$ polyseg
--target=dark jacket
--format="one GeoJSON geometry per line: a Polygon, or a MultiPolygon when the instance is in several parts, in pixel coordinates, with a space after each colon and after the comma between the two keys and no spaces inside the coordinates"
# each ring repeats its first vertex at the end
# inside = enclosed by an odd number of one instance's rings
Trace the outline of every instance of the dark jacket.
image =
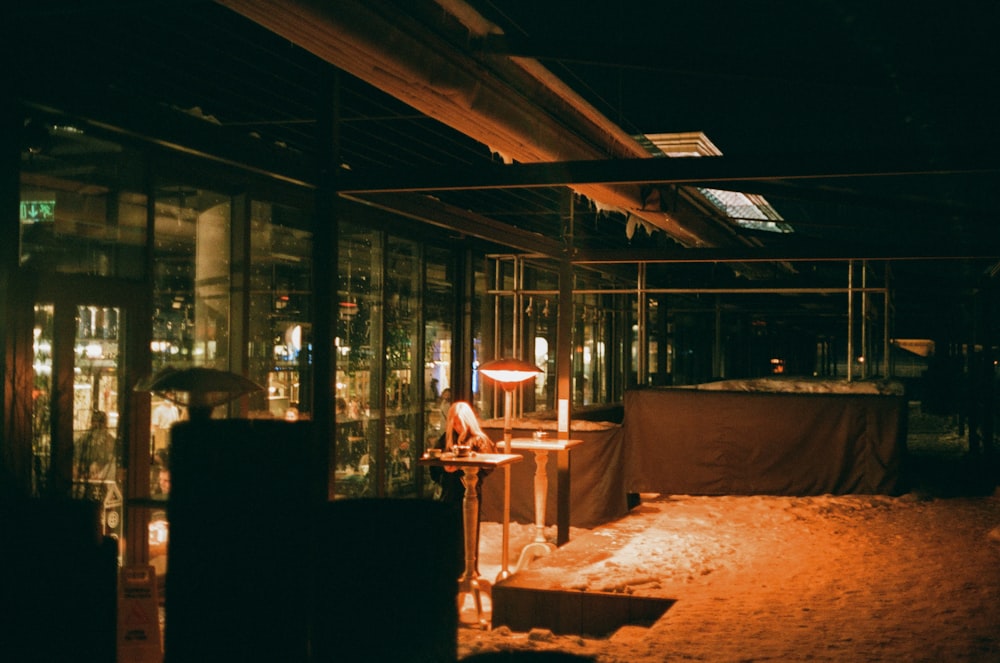
{"type": "MultiPolygon", "coordinates": [[[[441,467],[433,466],[429,468],[431,478],[442,487],[440,500],[460,504],[464,495],[464,488],[461,471],[447,472],[441,467]]],[[[496,444],[489,438],[485,436],[481,438],[474,438],[469,441],[473,451],[484,453],[496,453],[496,444]]],[[[480,469],[478,475],[480,482],[477,486],[477,491],[481,496],[481,482],[493,471],[488,469],[480,469]]],[[[442,434],[433,447],[446,450],[446,434],[442,434]]],[[[452,445],[466,441],[452,440],[452,445]]]]}

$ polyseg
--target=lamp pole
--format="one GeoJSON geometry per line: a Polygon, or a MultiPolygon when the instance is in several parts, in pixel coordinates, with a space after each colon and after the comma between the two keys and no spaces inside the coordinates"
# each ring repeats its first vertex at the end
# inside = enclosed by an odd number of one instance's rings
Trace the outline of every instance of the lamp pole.
{"type": "MultiPolygon", "coordinates": [[[[479,366],[480,373],[500,384],[504,391],[504,440],[502,450],[507,455],[511,450],[511,413],[513,406],[513,391],[517,385],[535,377],[540,371],[534,364],[518,359],[496,359],[479,366]]],[[[509,569],[509,521],[510,499],[510,465],[504,465],[504,498],[503,511],[501,569],[496,580],[498,582],[511,576],[509,569]]]]}
{"type": "MultiPolygon", "coordinates": [[[[511,477],[510,476],[510,465],[504,465],[504,497],[502,531],[502,542],[501,569],[496,579],[497,582],[508,578],[510,574],[508,561],[509,555],[509,522],[511,477]]],[[[508,454],[511,450],[512,431],[511,426],[511,413],[513,397],[513,390],[516,383],[502,383],[504,391],[504,434],[503,453],[508,454]]]]}

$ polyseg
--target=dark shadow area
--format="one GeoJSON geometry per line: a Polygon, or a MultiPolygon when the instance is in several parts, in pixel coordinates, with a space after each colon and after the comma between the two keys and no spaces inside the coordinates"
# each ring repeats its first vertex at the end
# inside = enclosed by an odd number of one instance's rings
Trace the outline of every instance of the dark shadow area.
{"type": "Polygon", "coordinates": [[[117,582],[118,541],[100,534],[100,504],[90,500],[33,499],[0,501],[0,526],[5,530],[0,545],[0,608],[4,617],[0,622],[0,661],[26,663],[83,660],[96,663],[112,663],[116,660],[117,582]]]}
{"type": "Polygon", "coordinates": [[[562,663],[568,663],[590,661],[597,660],[592,657],[562,652],[550,651],[506,651],[504,652],[488,652],[476,654],[460,659],[464,663],[494,663],[513,662],[562,663]]]}
{"type": "Polygon", "coordinates": [[[651,626],[675,603],[675,599],[664,599],[603,592],[554,590],[542,589],[519,583],[520,578],[516,575],[493,586],[493,603],[492,624],[493,628],[503,625],[514,631],[526,632],[534,628],[544,628],[560,635],[575,635],[598,638],[606,637],[626,625],[651,626]]]}
{"type": "Polygon", "coordinates": [[[983,453],[970,453],[967,436],[960,428],[957,416],[953,415],[928,413],[921,411],[919,403],[911,403],[907,431],[907,446],[903,470],[906,491],[925,498],[973,497],[991,495],[996,487],[996,471],[983,453]]]}
{"type": "Polygon", "coordinates": [[[991,495],[996,487],[996,482],[988,465],[983,459],[970,456],[955,457],[950,455],[922,452],[908,454],[905,465],[905,476],[909,492],[928,498],[977,497],[991,495]]]}
{"type": "Polygon", "coordinates": [[[259,661],[315,663],[322,661],[453,661],[457,658],[457,579],[461,570],[453,553],[461,537],[461,524],[445,503],[410,499],[364,499],[327,502],[323,474],[317,472],[309,423],[262,420],[213,420],[175,424],[172,434],[172,488],[168,508],[170,517],[169,568],[166,585],[165,663],[219,663],[223,661],[259,661]]]}

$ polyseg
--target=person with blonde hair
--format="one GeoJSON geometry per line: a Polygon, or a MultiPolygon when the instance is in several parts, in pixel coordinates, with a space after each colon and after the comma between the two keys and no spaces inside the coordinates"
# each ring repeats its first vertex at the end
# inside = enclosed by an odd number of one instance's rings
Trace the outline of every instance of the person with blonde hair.
{"type": "Polygon", "coordinates": [[[459,445],[470,446],[472,451],[484,453],[495,453],[496,447],[492,440],[483,431],[477,416],[469,403],[464,401],[458,401],[451,404],[447,411],[444,431],[439,441],[439,447],[446,452],[451,451],[453,446],[459,445]]]}
{"type": "MultiPolygon", "coordinates": [[[[455,401],[449,407],[443,432],[435,446],[445,453],[453,453],[456,446],[469,446],[471,451],[481,453],[497,453],[496,444],[483,431],[477,416],[471,405],[464,401],[455,401]]],[[[432,466],[430,470],[431,478],[441,486],[439,500],[454,506],[461,519],[465,487],[462,481],[462,472],[458,468],[445,466],[444,468],[432,466]]],[[[482,495],[482,483],[492,470],[479,469],[476,489],[481,515],[482,495]]],[[[464,561],[464,544],[458,550],[459,559],[464,561]]],[[[476,545],[478,550],[479,532],[476,531],[476,545]]]]}

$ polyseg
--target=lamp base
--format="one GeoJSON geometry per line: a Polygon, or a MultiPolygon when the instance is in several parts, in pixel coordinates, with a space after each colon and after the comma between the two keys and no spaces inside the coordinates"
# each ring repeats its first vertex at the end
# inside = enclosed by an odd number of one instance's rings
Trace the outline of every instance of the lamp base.
{"type": "Polygon", "coordinates": [[[525,546],[520,555],[515,570],[517,573],[525,568],[533,561],[538,558],[546,555],[556,549],[556,545],[546,542],[541,542],[535,541],[525,546]]]}

